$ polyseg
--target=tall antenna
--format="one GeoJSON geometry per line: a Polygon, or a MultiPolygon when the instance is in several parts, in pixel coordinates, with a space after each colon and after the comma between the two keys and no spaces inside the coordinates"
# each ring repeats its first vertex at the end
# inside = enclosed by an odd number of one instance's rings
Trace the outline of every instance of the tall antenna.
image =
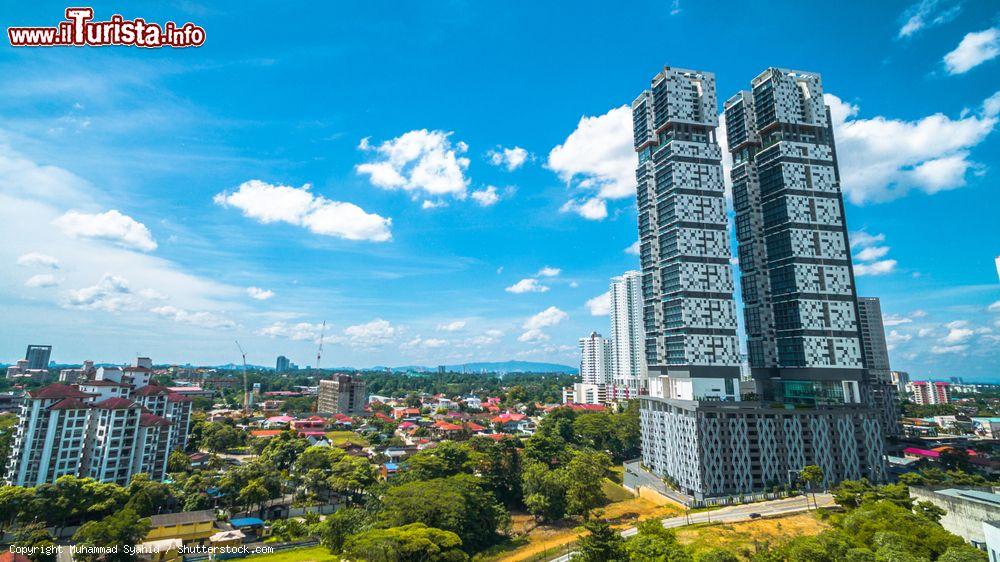
{"type": "Polygon", "coordinates": [[[250,414],[250,395],[248,386],[247,371],[246,354],[237,340],[236,344],[242,356],[243,368],[243,378],[244,400],[243,411],[245,416],[250,414]]]}
{"type": "Polygon", "coordinates": [[[317,355],[316,360],[316,368],[318,373],[320,370],[320,366],[322,354],[323,346],[323,342],[325,334],[325,319],[322,324],[318,347],[317,355]]]}

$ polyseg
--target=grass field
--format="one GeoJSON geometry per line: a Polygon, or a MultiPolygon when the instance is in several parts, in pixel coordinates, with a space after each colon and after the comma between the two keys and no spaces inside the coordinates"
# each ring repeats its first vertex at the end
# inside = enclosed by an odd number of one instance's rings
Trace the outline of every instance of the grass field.
{"type": "Polygon", "coordinates": [[[337,446],[352,443],[358,444],[364,447],[368,447],[369,443],[355,432],[348,430],[342,430],[338,431],[330,431],[325,434],[333,445],[337,446]]]}
{"type": "Polygon", "coordinates": [[[755,552],[759,546],[767,545],[778,546],[786,543],[795,537],[816,535],[829,528],[829,524],[819,519],[815,513],[802,513],[778,518],[770,518],[730,524],[700,524],[678,529],[677,533],[678,541],[699,551],[711,548],[724,548],[738,553],[755,552]]]}
{"type": "MultiPolygon", "coordinates": [[[[514,538],[500,548],[476,557],[476,562],[534,562],[538,560],[546,560],[564,553],[579,537],[578,522],[567,522],[555,525],[536,525],[531,516],[520,514],[512,516],[512,527],[514,538]]],[[[602,508],[595,511],[594,515],[616,527],[626,528],[648,518],[663,518],[679,515],[682,511],[678,506],[671,504],[662,505],[646,498],[637,498],[616,483],[606,479],[602,483],[602,487],[610,502],[602,508]]]]}
{"type": "Polygon", "coordinates": [[[340,557],[331,554],[325,547],[318,546],[298,549],[292,549],[269,554],[256,555],[248,557],[244,560],[249,560],[253,562],[339,562],[340,557]]]}

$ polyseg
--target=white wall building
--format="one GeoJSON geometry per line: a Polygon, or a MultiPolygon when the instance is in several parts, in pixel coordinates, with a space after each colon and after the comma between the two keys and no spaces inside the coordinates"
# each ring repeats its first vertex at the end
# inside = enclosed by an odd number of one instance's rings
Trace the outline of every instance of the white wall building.
{"type": "Polygon", "coordinates": [[[611,344],[613,376],[612,399],[624,400],[636,397],[645,391],[646,384],[647,368],[645,350],[645,332],[643,326],[643,306],[641,286],[641,273],[637,271],[627,271],[623,275],[612,278],[609,292],[610,298],[611,344]]]}
{"type": "Polygon", "coordinates": [[[117,368],[100,368],[94,374],[95,378],[82,381],[77,385],[54,384],[27,392],[20,408],[19,420],[9,458],[5,460],[4,482],[9,485],[32,486],[53,482],[64,474],[127,485],[134,474],[145,473],[158,480],[165,478],[168,458],[171,451],[185,449],[190,425],[191,399],[148,383],[148,367],[136,366],[124,370],[117,368]]]}
{"type": "Polygon", "coordinates": [[[592,332],[588,337],[580,338],[579,343],[581,354],[580,373],[583,383],[589,384],[607,385],[613,383],[613,376],[611,342],[596,332],[592,332]]]}

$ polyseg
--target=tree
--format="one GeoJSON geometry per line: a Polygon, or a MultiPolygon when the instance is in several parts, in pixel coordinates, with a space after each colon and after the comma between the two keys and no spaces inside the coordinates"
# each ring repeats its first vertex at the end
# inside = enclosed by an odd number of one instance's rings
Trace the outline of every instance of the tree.
{"type": "Polygon", "coordinates": [[[341,552],[348,537],[359,532],[365,527],[369,520],[368,514],[363,510],[355,508],[345,508],[328,515],[324,521],[319,525],[318,532],[321,544],[335,554],[341,552]]]}
{"type": "Polygon", "coordinates": [[[262,479],[255,479],[240,490],[239,497],[240,504],[244,506],[246,511],[250,512],[252,507],[257,506],[259,511],[263,511],[263,505],[271,496],[262,479]]]}
{"type": "Polygon", "coordinates": [[[799,474],[799,478],[803,483],[807,485],[808,489],[812,494],[814,508],[819,508],[816,502],[815,487],[823,483],[825,477],[821,468],[816,465],[808,465],[803,467],[799,474]]]}
{"type": "Polygon", "coordinates": [[[2,485],[0,488],[0,537],[2,537],[7,528],[20,520],[30,519],[30,511],[29,507],[32,501],[34,494],[34,489],[17,486],[10,486],[2,485]]]}
{"type": "Polygon", "coordinates": [[[344,496],[349,504],[356,505],[362,496],[377,480],[376,468],[365,458],[346,455],[332,467],[331,474],[327,480],[327,484],[331,490],[344,496]]]}
{"type": "Polygon", "coordinates": [[[713,548],[698,553],[695,558],[695,562],[739,562],[739,558],[734,553],[718,548],[713,548]]]}
{"type": "Polygon", "coordinates": [[[664,528],[662,522],[658,519],[648,519],[637,526],[637,534],[626,542],[626,550],[629,556],[629,560],[633,562],[692,562],[692,556],[687,548],[679,544],[673,531],[664,528]]]}
{"type": "Polygon", "coordinates": [[[156,514],[160,508],[169,506],[175,502],[168,485],[150,479],[149,475],[141,473],[133,476],[127,491],[129,498],[124,507],[134,510],[141,518],[156,514]]]}
{"type": "Polygon", "coordinates": [[[566,488],[566,512],[571,515],[580,515],[587,518],[591,509],[604,504],[607,500],[601,484],[610,461],[604,453],[583,451],[575,453],[565,468],[559,469],[566,488]]]}
{"type": "Polygon", "coordinates": [[[625,542],[618,531],[611,528],[605,521],[591,520],[584,524],[584,528],[589,534],[582,535],[578,542],[578,552],[571,560],[582,562],[629,562],[629,556],[625,546],[625,542]]]}
{"type": "Polygon", "coordinates": [[[226,423],[218,422],[210,422],[205,424],[202,430],[201,443],[210,451],[219,453],[223,453],[244,443],[246,437],[245,433],[226,423]]]}
{"type": "Polygon", "coordinates": [[[363,560],[369,562],[465,562],[469,557],[461,550],[462,541],[456,533],[430,527],[421,523],[413,523],[407,525],[382,529],[373,529],[350,537],[347,541],[344,550],[348,557],[355,560],[363,560]]]}
{"type": "Polygon", "coordinates": [[[142,542],[150,530],[150,523],[148,519],[142,519],[133,509],[126,508],[99,521],[90,521],[81,526],[74,535],[73,539],[77,546],[100,547],[118,547],[115,553],[90,554],[85,552],[77,552],[76,557],[78,561],[93,562],[99,560],[103,562],[125,562],[134,560],[136,556],[123,550],[121,545],[134,545],[142,542]]]}
{"type": "Polygon", "coordinates": [[[30,558],[35,562],[55,562],[57,558],[57,551],[54,537],[49,533],[43,524],[36,522],[20,527],[15,535],[13,545],[27,549],[31,549],[32,554],[30,558]]]}
{"type": "Polygon", "coordinates": [[[536,461],[527,461],[524,465],[521,478],[525,504],[529,512],[538,520],[551,521],[562,519],[566,512],[566,484],[559,472],[551,470],[544,464],[536,461]]]}
{"type": "Polygon", "coordinates": [[[937,562],[987,562],[988,558],[986,552],[967,544],[954,546],[945,551],[941,556],[937,558],[937,562]]]}
{"type": "Polygon", "coordinates": [[[522,503],[521,472],[521,456],[518,448],[519,440],[507,438],[499,440],[495,440],[485,437],[475,437],[467,443],[473,452],[470,462],[474,465],[475,472],[480,476],[485,488],[492,492],[499,501],[509,507],[522,503]]]}
{"type": "Polygon", "coordinates": [[[172,451],[168,458],[168,462],[167,473],[173,473],[188,472],[191,468],[191,461],[189,456],[180,451],[172,451]]]}
{"type": "Polygon", "coordinates": [[[943,516],[948,512],[940,507],[928,501],[919,501],[914,504],[913,509],[917,514],[921,515],[934,522],[939,522],[943,516]]]}
{"type": "Polygon", "coordinates": [[[418,452],[407,459],[407,477],[420,480],[427,480],[435,478],[442,478],[469,471],[467,466],[470,461],[470,448],[464,444],[451,441],[443,441],[435,447],[418,452]]]}
{"type": "Polygon", "coordinates": [[[496,542],[498,529],[506,527],[509,521],[509,514],[481,484],[475,477],[463,474],[445,478],[412,482],[390,488],[382,500],[382,509],[379,515],[380,522],[387,527],[396,527],[418,522],[440,529],[455,532],[462,540],[462,544],[470,553],[496,542]]]}

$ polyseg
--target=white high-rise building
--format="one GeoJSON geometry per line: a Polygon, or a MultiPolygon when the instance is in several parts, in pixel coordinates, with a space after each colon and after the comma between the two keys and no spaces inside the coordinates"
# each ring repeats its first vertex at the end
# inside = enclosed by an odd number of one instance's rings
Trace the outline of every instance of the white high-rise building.
{"type": "Polygon", "coordinates": [[[581,352],[581,360],[580,373],[583,384],[610,385],[613,379],[611,342],[596,332],[592,332],[588,337],[578,339],[581,352]]]}
{"type": "Polygon", "coordinates": [[[645,352],[645,332],[643,326],[643,304],[641,287],[642,277],[639,271],[627,271],[623,275],[612,278],[609,292],[610,298],[611,338],[613,378],[612,399],[625,400],[639,396],[646,388],[647,366],[645,352]]]}

